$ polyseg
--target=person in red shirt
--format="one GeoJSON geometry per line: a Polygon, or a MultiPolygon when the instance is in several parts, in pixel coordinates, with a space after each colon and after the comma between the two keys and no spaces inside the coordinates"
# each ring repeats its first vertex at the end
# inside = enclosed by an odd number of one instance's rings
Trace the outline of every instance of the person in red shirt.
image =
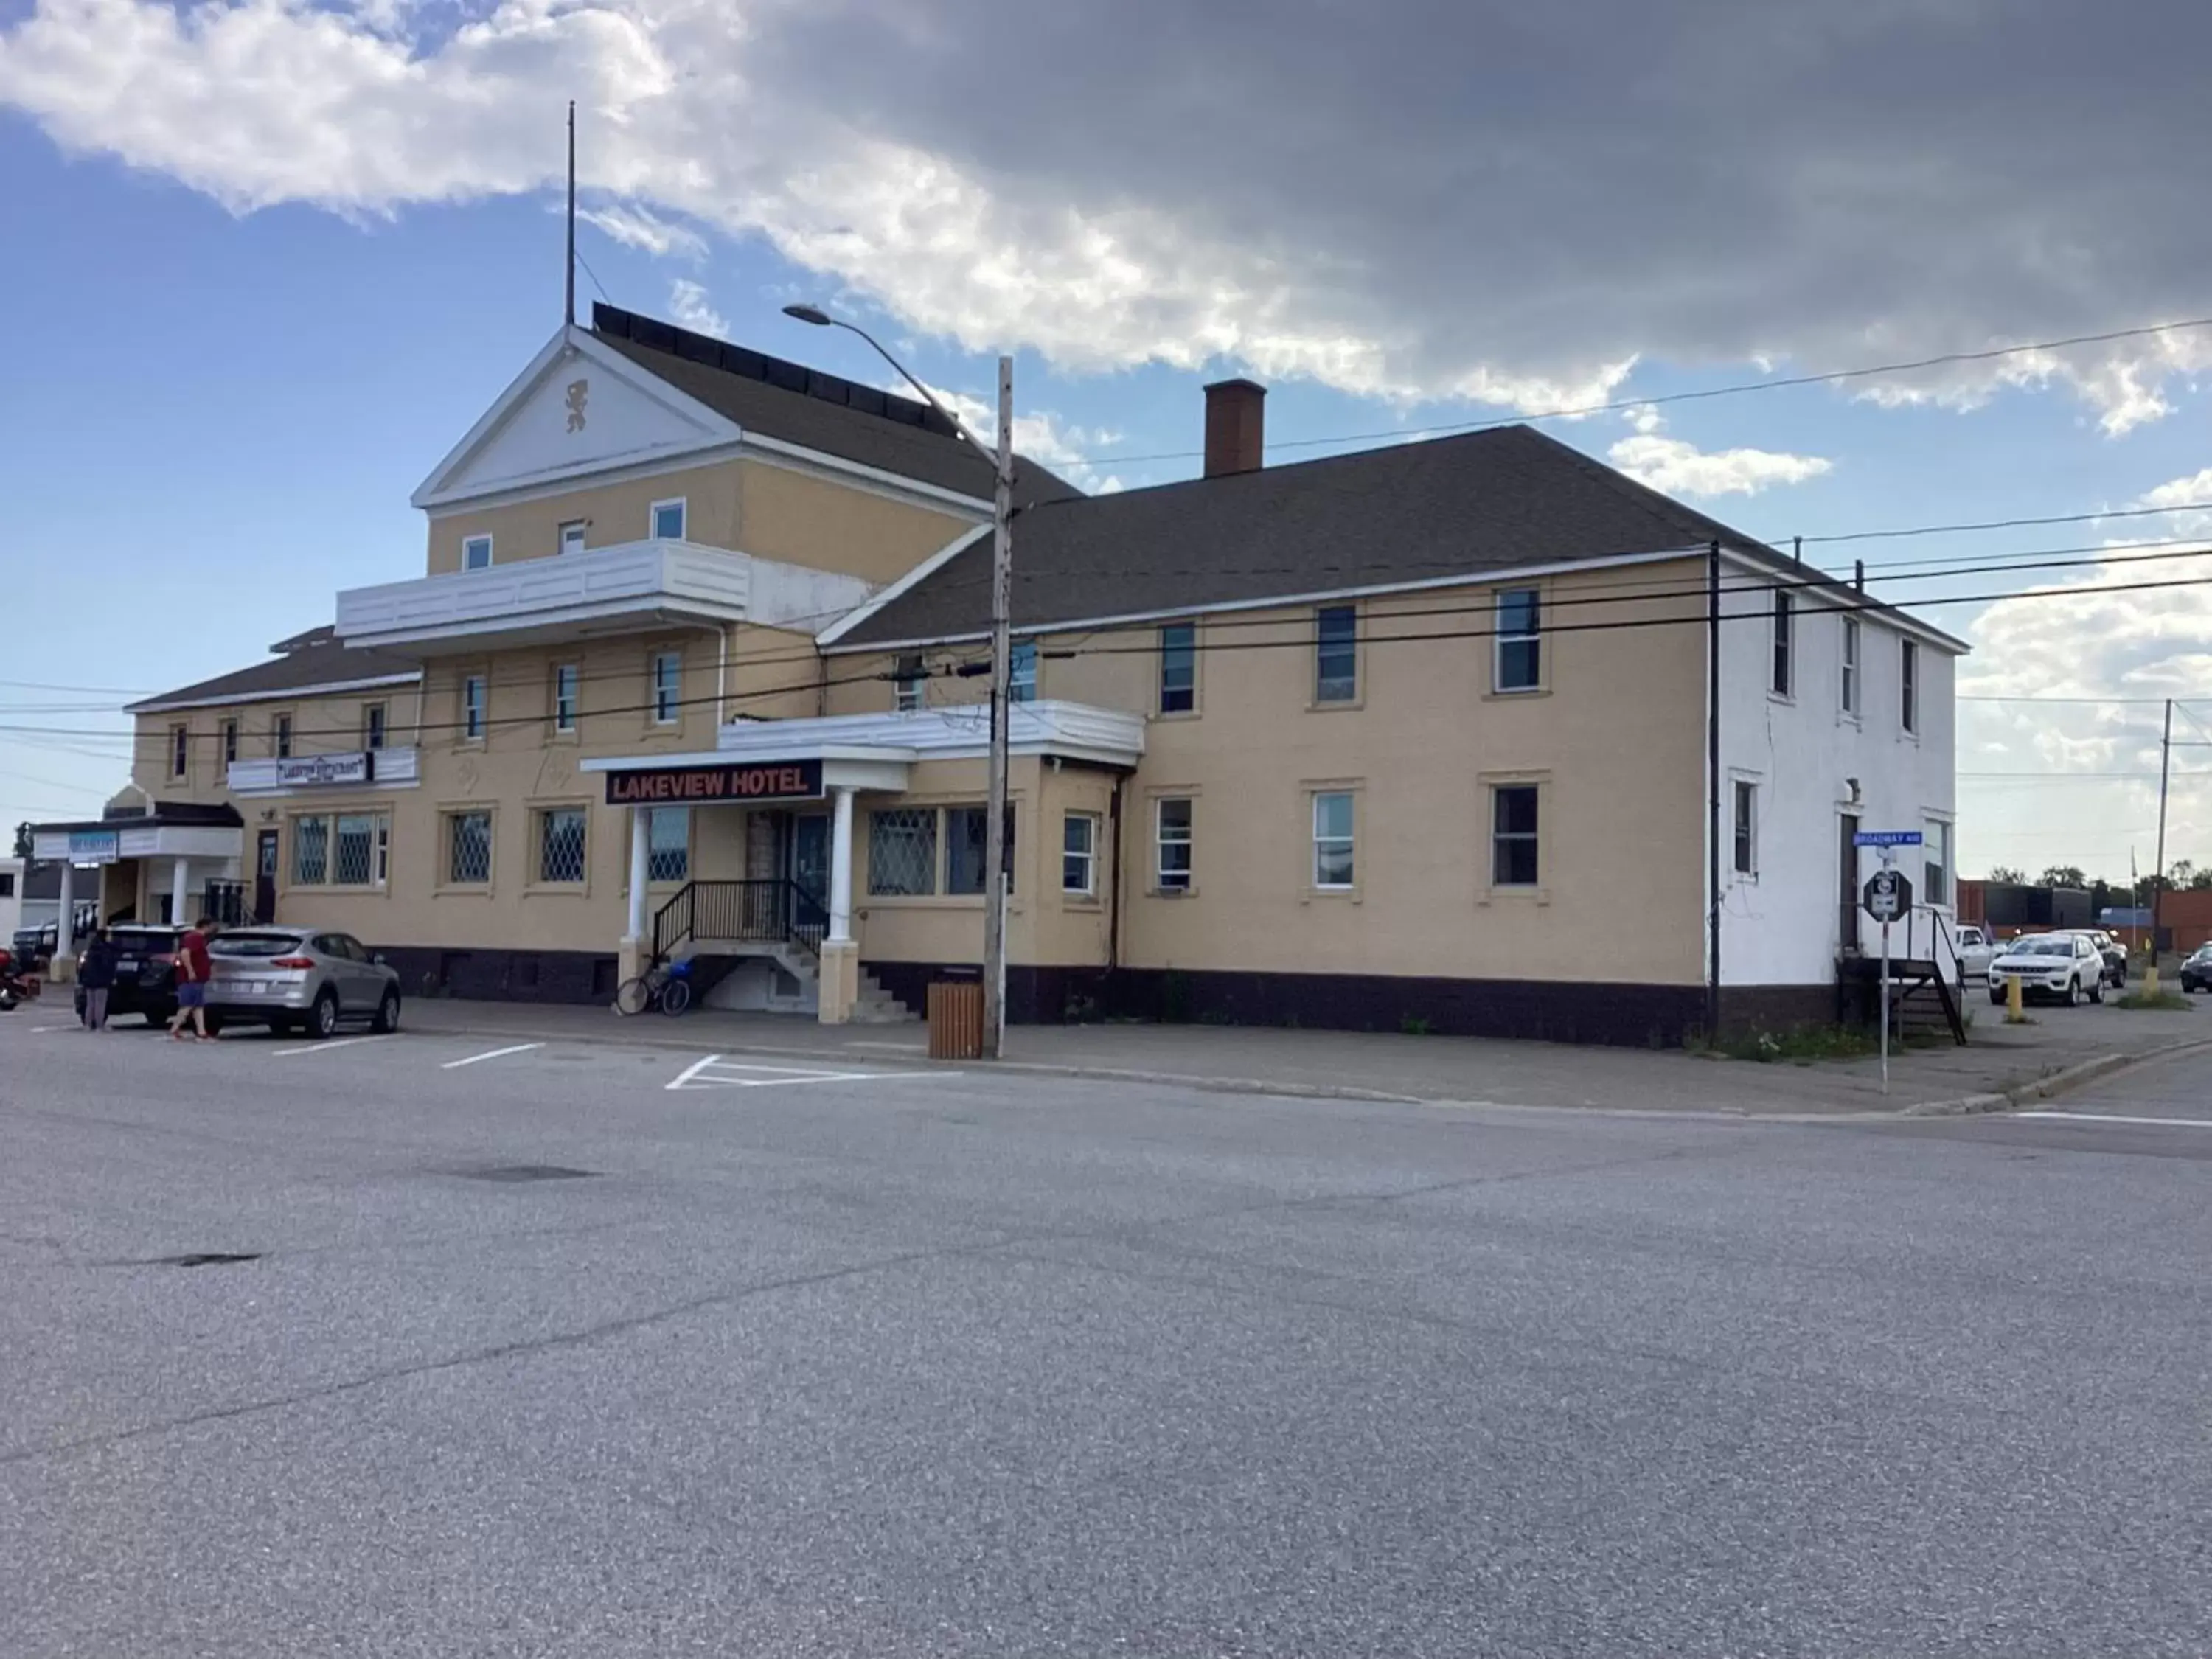
{"type": "Polygon", "coordinates": [[[175,954],[178,1008],[169,1024],[170,1036],[176,1040],[193,1040],[193,1036],[184,1029],[188,1019],[195,1029],[198,1040],[210,1040],[204,1010],[206,987],[212,972],[208,941],[216,927],[211,918],[202,917],[183,936],[175,954]]]}

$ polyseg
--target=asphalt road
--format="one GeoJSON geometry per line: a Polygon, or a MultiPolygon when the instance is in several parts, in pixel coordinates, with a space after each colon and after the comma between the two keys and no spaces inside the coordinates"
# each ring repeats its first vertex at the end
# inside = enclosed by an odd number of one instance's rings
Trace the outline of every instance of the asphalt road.
{"type": "Polygon", "coordinates": [[[975,1655],[2200,1656],[2212,1650],[2212,1443],[2204,1263],[2212,1251],[2203,1061],[2135,1073],[2063,1107],[2101,1117],[1806,1125],[1284,1101],[1020,1078],[720,1062],[659,1050],[406,1036],[323,1046],[255,1036],[203,1048],[43,1029],[19,1012],[0,1031],[0,1655],[975,1655]]]}

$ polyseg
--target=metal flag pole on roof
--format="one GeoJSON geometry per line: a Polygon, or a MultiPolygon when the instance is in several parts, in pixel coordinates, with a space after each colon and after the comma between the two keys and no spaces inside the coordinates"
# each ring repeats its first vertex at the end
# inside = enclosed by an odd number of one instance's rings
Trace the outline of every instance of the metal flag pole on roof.
{"type": "Polygon", "coordinates": [[[575,325],[575,279],[576,260],[575,239],[576,204],[575,104],[573,99],[568,104],[567,166],[566,258],[564,269],[564,325],[572,327],[575,325]]]}

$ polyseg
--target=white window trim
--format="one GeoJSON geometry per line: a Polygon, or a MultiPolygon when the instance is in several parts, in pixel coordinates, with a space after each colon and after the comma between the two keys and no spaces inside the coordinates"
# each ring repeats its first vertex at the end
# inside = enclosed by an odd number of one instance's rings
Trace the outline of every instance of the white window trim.
{"type": "Polygon", "coordinates": [[[1492,668],[1491,694],[1507,696],[1528,695],[1545,690],[1548,654],[1544,648],[1544,628],[1545,597],[1541,585],[1524,583],[1494,590],[1492,604],[1492,668]],[[1537,672],[1529,684],[1509,686],[1503,680],[1504,652],[1507,645],[1534,641],[1537,649],[1537,672]],[[1532,632],[1507,635],[1503,629],[1504,615],[1509,596],[1533,592],[1536,602],[1536,626],[1532,632]]]}
{"type": "Polygon", "coordinates": [[[1839,694],[1843,714],[1855,720],[1860,718],[1863,696],[1863,638],[1861,623],[1856,617],[1842,617],[1839,694]]]}
{"type": "Polygon", "coordinates": [[[1042,662],[1042,653],[1039,641],[1033,638],[1011,640],[1009,649],[1008,702],[1033,702],[1041,696],[1042,662]],[[1019,696],[1017,690],[1022,681],[1015,668],[1025,647],[1028,652],[1029,671],[1027,680],[1030,693],[1026,698],[1019,696]]]}
{"type": "Polygon", "coordinates": [[[485,532],[464,537],[461,543],[460,568],[464,572],[489,568],[495,562],[495,547],[494,535],[485,532]],[[483,562],[481,565],[471,562],[470,550],[472,545],[481,544],[484,551],[483,562]]]}
{"type": "Polygon", "coordinates": [[[562,555],[587,550],[587,539],[589,520],[580,520],[561,522],[556,531],[556,553],[562,555]],[[572,549],[570,544],[570,534],[574,532],[574,544],[572,549]]]}
{"type": "Polygon", "coordinates": [[[529,807],[530,840],[526,887],[553,892],[588,891],[591,869],[592,812],[589,802],[578,800],[532,803],[529,807]],[[575,812],[581,821],[582,834],[579,847],[580,875],[573,878],[550,878],[544,874],[547,823],[552,815],[575,812]]]}
{"type": "Polygon", "coordinates": [[[669,648],[653,652],[649,661],[650,717],[652,724],[657,726],[674,726],[681,724],[683,716],[683,653],[678,649],[669,648]],[[660,676],[663,664],[674,663],[673,682],[668,688],[668,713],[662,714],[663,687],[660,676]]]}
{"type": "Polygon", "coordinates": [[[1796,614],[1793,591],[1779,586],[1774,590],[1771,608],[1767,687],[1770,696],[1784,702],[1794,701],[1799,665],[1796,647],[1796,614]],[[1777,684],[1778,668],[1780,683],[1777,684]]]}
{"type": "Polygon", "coordinates": [[[1080,811],[1067,811],[1063,813],[1061,891],[1064,896],[1093,901],[1098,896],[1097,860],[1100,821],[1098,814],[1080,811]],[[1085,872],[1085,884],[1079,888],[1066,884],[1066,860],[1072,857],[1081,857],[1085,872]],[[1067,847],[1066,832],[1068,824],[1079,823],[1085,826],[1085,847],[1079,853],[1073,852],[1067,847]]]}
{"type": "Polygon", "coordinates": [[[1361,606],[1354,603],[1317,605],[1313,611],[1315,635],[1310,707],[1318,709],[1356,708],[1361,703],[1364,688],[1364,672],[1361,606]],[[1346,696],[1322,696],[1322,655],[1324,646],[1322,632],[1322,618],[1327,612],[1349,612],[1352,622],[1349,647],[1352,663],[1349,693],[1346,696]]]}
{"type": "Polygon", "coordinates": [[[1312,892],[1340,894],[1358,891],[1359,861],[1358,851],[1359,809],[1358,788],[1350,787],[1311,786],[1308,787],[1310,830],[1308,880],[1312,892]],[[1343,842],[1350,851],[1352,867],[1351,881],[1325,883],[1320,879],[1321,848],[1325,842],[1330,844],[1343,842]],[[1341,797],[1349,802],[1352,820],[1349,835],[1324,836],[1321,830],[1321,801],[1341,797]]]}
{"type": "Polygon", "coordinates": [[[489,674],[482,672],[470,672],[461,676],[458,689],[459,721],[456,736],[464,743],[481,743],[486,740],[489,726],[489,674]],[[478,688],[480,695],[475,699],[472,711],[470,693],[471,684],[478,688]],[[476,729],[471,730],[472,719],[476,729]]]}
{"type": "Polygon", "coordinates": [[[657,500],[649,505],[647,534],[648,539],[688,539],[689,522],[687,495],[657,500]],[[661,538],[659,533],[659,516],[664,508],[676,508],[682,516],[683,522],[675,538],[661,538]]]}
{"type": "Polygon", "coordinates": [[[1194,792],[1187,793],[1167,793],[1153,797],[1152,829],[1153,856],[1153,892],[1187,895],[1196,891],[1194,860],[1196,805],[1198,797],[1194,792]],[[1188,809],[1181,839],[1170,842],[1164,834],[1163,807],[1170,801],[1183,802],[1188,809]],[[1186,848],[1182,885],[1170,887],[1166,883],[1163,848],[1171,845],[1186,848]]]}
{"type": "Polygon", "coordinates": [[[362,735],[364,750],[380,750],[388,745],[390,735],[390,711],[388,703],[380,702],[364,703],[362,712],[362,735]]]}
{"type": "Polygon", "coordinates": [[[1900,637],[1899,695],[1900,728],[1905,734],[1916,738],[1919,735],[1921,724],[1921,678],[1917,641],[1900,637]]]}
{"type": "Polygon", "coordinates": [[[551,688],[551,721],[553,732],[561,735],[574,735],[579,728],[580,712],[580,665],[572,662],[554,665],[551,688]],[[572,682],[568,696],[568,706],[566,720],[562,715],[562,678],[564,674],[571,677],[572,682]]]}
{"type": "Polygon", "coordinates": [[[226,766],[235,763],[239,756],[241,722],[234,717],[222,721],[219,728],[226,766]]]}
{"type": "Polygon", "coordinates": [[[1478,902],[1487,904],[1492,895],[1534,899],[1540,903],[1549,902],[1546,878],[1548,863],[1546,830],[1550,775],[1504,772],[1479,775],[1479,784],[1483,793],[1482,823],[1486,825],[1482,896],[1478,902]],[[1497,873],[1497,853],[1501,836],[1497,826],[1498,797],[1501,791],[1524,788],[1535,792],[1538,821],[1534,836],[1516,835],[1511,839],[1533,841],[1536,854],[1536,879],[1532,883],[1499,882],[1497,873]]]}
{"type": "Polygon", "coordinates": [[[1200,711],[1199,686],[1199,626],[1195,618],[1170,618],[1159,623],[1155,631],[1155,658],[1153,713],[1161,719],[1184,719],[1195,717],[1200,711]],[[1189,630],[1190,682],[1188,707],[1172,710],[1165,706],[1167,666],[1169,648],[1166,636],[1170,629],[1186,629],[1189,630]]]}
{"type": "Polygon", "coordinates": [[[1737,774],[1731,776],[1729,832],[1730,875],[1737,881],[1757,882],[1760,862],[1760,819],[1762,816],[1759,781],[1756,776],[1737,774]],[[1735,859],[1739,828],[1743,828],[1743,793],[1749,791],[1748,853],[1750,860],[1748,868],[1736,863],[1735,859]]]}
{"type": "Polygon", "coordinates": [[[270,743],[272,758],[290,758],[293,748],[293,738],[296,735],[292,711],[283,711],[272,715],[270,731],[270,743]]]}
{"type": "Polygon", "coordinates": [[[919,712],[925,707],[926,671],[919,654],[896,659],[893,666],[894,711],[899,713],[919,712]],[[909,659],[914,665],[910,674],[902,671],[909,659]]]}
{"type": "Polygon", "coordinates": [[[168,775],[173,780],[189,776],[191,734],[188,722],[172,723],[169,731],[168,775]]]}
{"type": "Polygon", "coordinates": [[[472,805],[442,807],[440,811],[440,849],[436,890],[472,893],[489,891],[496,872],[497,848],[497,816],[494,806],[472,805]],[[485,821],[485,873],[481,878],[462,879],[454,875],[455,823],[462,817],[481,816],[485,821]]]}

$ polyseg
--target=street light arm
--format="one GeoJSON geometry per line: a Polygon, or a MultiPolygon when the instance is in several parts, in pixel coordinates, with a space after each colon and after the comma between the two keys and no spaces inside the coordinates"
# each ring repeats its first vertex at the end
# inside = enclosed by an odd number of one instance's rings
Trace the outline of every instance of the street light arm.
{"type": "Polygon", "coordinates": [[[976,438],[939,398],[868,331],[849,320],[823,313],[830,325],[850,331],[867,343],[925,401],[952,426],[954,433],[991,465],[995,476],[998,465],[996,451],[976,438]]]}

